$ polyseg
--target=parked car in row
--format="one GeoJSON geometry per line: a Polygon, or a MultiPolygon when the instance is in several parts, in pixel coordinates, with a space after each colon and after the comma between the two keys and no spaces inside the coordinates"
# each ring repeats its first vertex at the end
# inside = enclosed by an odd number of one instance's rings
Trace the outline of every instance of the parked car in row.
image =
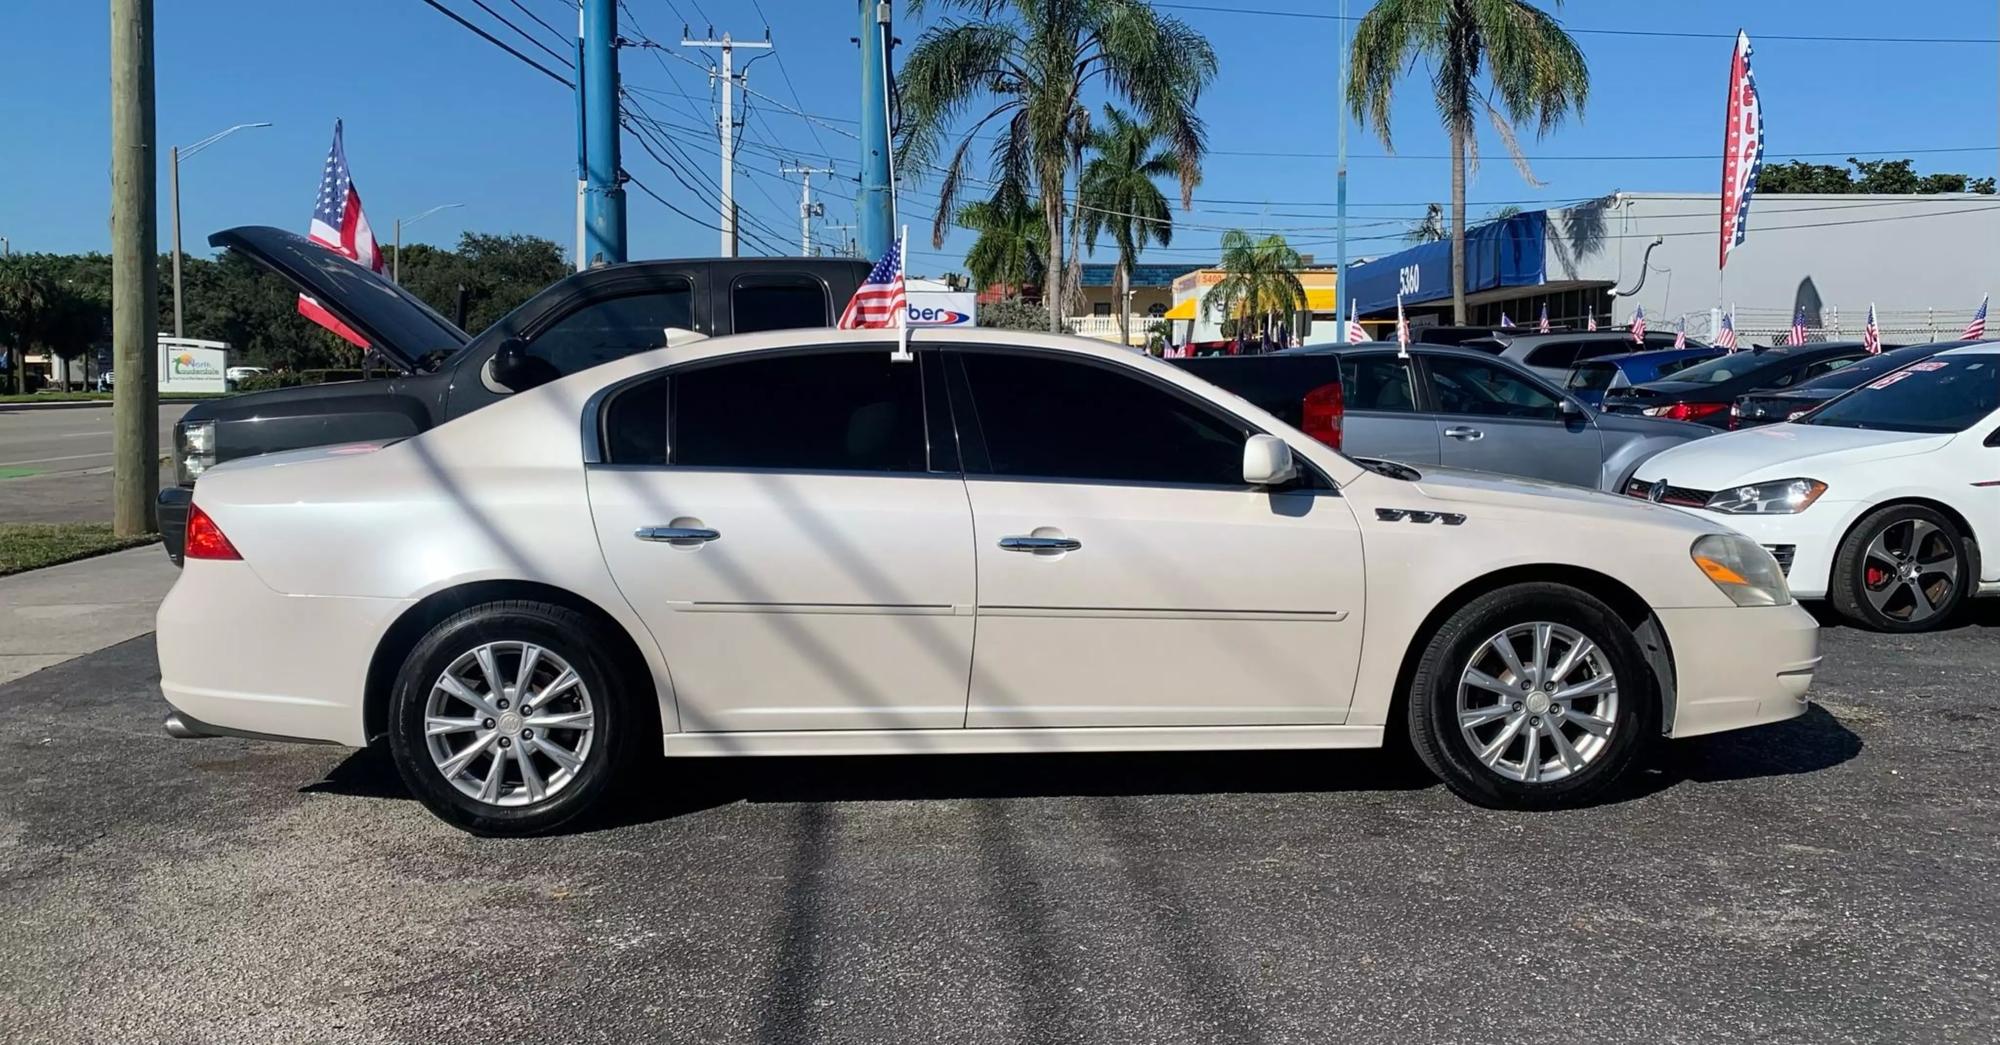
{"type": "Polygon", "coordinates": [[[451,823],[494,835],[552,830],[595,807],[633,761],[650,757],[1374,747],[1401,736],[1455,792],[1480,805],[1538,808],[1585,803],[1631,773],[1649,743],[1797,717],[1818,662],[1816,622],[1792,602],[1773,557],[1721,521],[1584,490],[1445,469],[1362,465],[1192,373],[1098,341],[1003,330],[923,330],[902,362],[891,331],[786,330],[685,343],[588,367],[400,440],[237,459],[203,475],[190,513],[186,566],[159,611],[157,646],[170,733],[385,744],[410,792],[451,823]]]}
{"type": "Polygon", "coordinates": [[[1500,332],[1485,338],[1468,341],[1463,346],[1501,357],[1533,371],[1556,384],[1565,381],[1572,367],[1584,360],[1620,355],[1638,350],[1671,348],[1675,340],[1673,332],[1648,332],[1642,343],[1634,340],[1629,330],[1591,332],[1537,333],[1500,332]]]}
{"type": "Polygon", "coordinates": [[[1801,598],[1827,598],[1841,615],[1861,625],[1888,631],[1922,631],[1942,626],[1968,597],[2000,593],[2000,557],[1982,552],[2000,545],[2000,345],[1985,343],[1950,349],[1882,375],[1832,400],[1797,421],[1730,432],[1665,452],[1642,465],[1626,492],[1731,525],[1758,540],[1786,569],[1793,592],[1801,598]]]}
{"type": "Polygon", "coordinates": [[[270,390],[197,403],[174,426],[172,451],[179,483],[159,494],[160,525],[167,553],[178,562],[194,480],[209,468],[237,457],[343,442],[406,437],[584,368],[664,344],[670,328],[710,335],[794,327],[830,327],[870,267],[860,260],[831,258],[751,258],[644,261],[595,267],[558,280],[476,336],[463,331],[397,284],[384,280],[300,235],[275,228],[248,226],[216,233],[209,243],[237,252],[293,283],[367,340],[374,352],[402,372],[386,380],[352,381],[270,390]]]}
{"type": "Polygon", "coordinates": [[[1402,359],[1394,343],[1366,342],[1352,345],[1315,345],[1260,357],[1206,358],[1168,361],[1253,402],[1328,445],[1354,455],[1419,466],[1441,464],[1619,491],[1640,462],[1665,448],[1710,434],[1710,429],[1679,422],[1602,414],[1588,409],[1526,369],[1471,349],[1418,344],[1402,359]]]}
{"type": "Polygon", "coordinates": [[[1726,354],[1726,349],[1710,346],[1690,346],[1683,348],[1670,348],[1622,353],[1580,362],[1573,366],[1563,382],[1564,390],[1592,407],[1601,407],[1606,395],[1667,377],[1698,363],[1726,354]]]}
{"type": "Polygon", "coordinates": [[[1952,341],[1885,349],[1882,353],[1858,360],[1842,368],[1801,382],[1791,387],[1751,393],[1739,397],[1729,410],[1729,428],[1744,428],[1796,419],[1845,392],[1883,375],[1951,348],[1978,343],[1973,341],[1952,341]]]}
{"type": "Polygon", "coordinates": [[[1787,388],[1854,363],[1870,354],[1860,341],[1842,341],[1737,351],[1693,365],[1665,377],[1604,396],[1604,407],[1612,412],[1692,421],[1718,428],[1727,427],[1730,407],[1740,396],[1759,390],[1787,388]]]}

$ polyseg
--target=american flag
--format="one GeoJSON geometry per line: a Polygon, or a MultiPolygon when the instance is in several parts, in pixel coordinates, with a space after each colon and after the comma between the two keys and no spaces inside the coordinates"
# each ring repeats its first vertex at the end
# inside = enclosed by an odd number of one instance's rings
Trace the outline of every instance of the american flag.
{"type": "Polygon", "coordinates": [[[1346,337],[1347,343],[1359,343],[1373,340],[1372,336],[1358,319],[1351,318],[1347,322],[1346,337]]]}
{"type": "Polygon", "coordinates": [[[1501,328],[1513,328],[1515,325],[1512,319],[1502,310],[1499,321],[1501,328]]]}
{"type": "Polygon", "coordinates": [[[1587,321],[1586,330],[1592,332],[1598,331],[1598,326],[1595,318],[1594,313],[1587,317],[1587,321]]]}
{"type": "Polygon", "coordinates": [[[1803,306],[1801,305],[1796,307],[1789,338],[1787,344],[1795,346],[1803,345],[1807,342],[1806,321],[1803,306]]]}
{"type": "Polygon", "coordinates": [[[1410,330],[1404,311],[1402,297],[1399,292],[1396,299],[1397,305],[1397,338],[1399,346],[1399,357],[1404,358],[1409,358],[1410,330]]]}
{"type": "Polygon", "coordinates": [[[1882,350],[1880,335],[1876,314],[1875,305],[1871,302],[1867,314],[1863,340],[1865,349],[1871,354],[1879,354],[1882,350]]]}
{"type": "Polygon", "coordinates": [[[840,329],[879,328],[899,327],[905,324],[907,305],[902,260],[902,245],[899,237],[878,261],[846,306],[837,324],[840,329]]]}
{"type": "Polygon", "coordinates": [[[1720,203],[1721,225],[1719,268],[1725,266],[1730,252],[1743,243],[1747,233],[1747,215],[1756,186],[1764,151],[1764,126],[1760,101],[1750,63],[1752,49],[1747,33],[1739,32],[1732,58],[1726,115],[1727,123],[1720,203]]]}
{"type": "Polygon", "coordinates": [[[1630,327],[1631,337],[1635,344],[1643,345],[1646,329],[1646,321],[1642,307],[1635,307],[1634,315],[1630,327]]]}
{"type": "Polygon", "coordinates": [[[1541,306],[1538,327],[1538,332],[1546,334],[1550,332],[1550,326],[1547,303],[1545,301],[1541,306]]]}
{"type": "MultiPolygon", "coordinates": [[[[384,261],[363,210],[344,152],[342,122],[336,119],[332,145],[323,170],[323,176],[309,227],[309,239],[358,263],[378,274],[384,271],[384,261]]],[[[369,343],[308,295],[300,294],[297,307],[301,314],[357,346],[366,349],[369,343]]]]}
{"type": "Polygon", "coordinates": [[[1733,324],[1733,309],[1723,314],[1719,333],[1715,340],[1715,344],[1731,352],[1737,351],[1739,347],[1738,337],[1733,324]]]}
{"type": "Polygon", "coordinates": [[[1979,340],[1984,339],[1986,330],[1986,320],[1989,296],[1983,295],[1982,300],[1972,319],[1961,335],[1962,340],[1979,340]]]}
{"type": "Polygon", "coordinates": [[[1677,350],[1685,349],[1687,347],[1685,331],[1685,317],[1676,320],[1676,335],[1673,348],[1677,350]]]}

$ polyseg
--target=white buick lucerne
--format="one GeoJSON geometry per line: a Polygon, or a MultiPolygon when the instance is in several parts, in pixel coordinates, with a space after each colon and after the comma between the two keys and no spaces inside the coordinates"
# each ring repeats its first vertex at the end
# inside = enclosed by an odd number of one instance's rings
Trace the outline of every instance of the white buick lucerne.
{"type": "Polygon", "coordinates": [[[158,645],[170,733],[387,745],[409,788],[443,819],[481,833],[546,831],[589,809],[635,757],[1377,747],[1400,732],[1452,790],[1481,805],[1545,807],[1582,802],[1624,774],[1647,743],[1798,716],[1818,660],[1815,621],[1793,603],[1773,556],[1716,520],[1581,488],[1352,460],[1235,397],[1178,370],[1099,342],[992,330],[923,331],[905,362],[883,331],[794,330],[690,342],[588,368],[401,442],[307,450],[227,463],[200,477],[188,526],[186,569],[159,611],[158,645]]]}

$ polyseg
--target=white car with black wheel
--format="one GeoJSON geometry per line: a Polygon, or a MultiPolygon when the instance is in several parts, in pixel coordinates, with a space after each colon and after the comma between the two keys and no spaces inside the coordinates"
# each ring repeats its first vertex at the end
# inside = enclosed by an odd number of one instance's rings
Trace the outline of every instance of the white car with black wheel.
{"type": "Polygon", "coordinates": [[[2000,344],[1951,349],[1880,377],[1792,422],[1733,432],[1669,449],[1643,464],[1627,489],[1628,494],[1683,508],[1701,519],[1725,523],[1756,539],[1786,567],[1791,591],[1800,598],[1827,599],[1843,617],[1869,628],[1906,633],[1945,626],[1968,598],[2000,593],[2000,555],[1989,559],[1980,551],[2000,535],[2000,344]]]}
{"type": "Polygon", "coordinates": [[[394,444],[333,447],[223,463],[200,477],[189,518],[186,567],[158,613],[158,645],[169,732],[386,745],[410,790],[447,821],[486,834],[549,831],[593,807],[634,758],[725,756],[1375,747],[1401,733],[1454,791],[1479,804],[1537,808],[1587,802],[1626,775],[1648,743],[1796,717],[1818,662],[1816,623],[1793,603],[1772,556],[1720,523],[1594,491],[1487,475],[1355,462],[1227,392],[1164,364],[1094,341],[992,330],[922,331],[906,361],[881,331],[790,330],[685,343],[583,370],[394,444]]]}

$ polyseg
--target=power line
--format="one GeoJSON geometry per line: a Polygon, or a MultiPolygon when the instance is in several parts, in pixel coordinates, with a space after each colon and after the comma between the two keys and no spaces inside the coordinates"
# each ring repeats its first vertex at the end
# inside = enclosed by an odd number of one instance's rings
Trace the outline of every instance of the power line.
{"type": "MultiPolygon", "coordinates": [[[[1828,43],[1976,45],[2000,45],[2000,38],[1950,37],[1897,37],[1808,34],[1765,34],[1752,32],[1751,37],[1758,42],[1771,41],[1828,43]]],[[[1317,12],[1245,8],[1169,2],[1154,2],[1153,7],[1209,13],[1293,18],[1320,21],[1340,21],[1342,16],[1317,12]]],[[[1620,37],[1714,40],[1735,40],[1735,33],[1711,33],[1684,31],[1587,28],[1564,26],[1568,34],[1620,37]]],[[[1364,16],[1348,16],[1347,21],[1360,22],[1364,16]]]]}
{"type": "Polygon", "coordinates": [[[510,3],[528,17],[540,25],[562,42],[571,42],[573,38],[556,29],[548,22],[521,3],[521,0],[509,0],[510,3]]]}
{"type": "Polygon", "coordinates": [[[426,4],[528,65],[567,88],[574,90],[573,83],[495,36],[446,7],[437,0],[421,0],[426,4]]]}
{"type": "Polygon", "coordinates": [[[483,10],[492,18],[513,31],[523,39],[545,52],[566,68],[574,69],[574,64],[570,57],[554,50],[510,20],[500,14],[482,0],[470,0],[473,4],[483,10]]]}

